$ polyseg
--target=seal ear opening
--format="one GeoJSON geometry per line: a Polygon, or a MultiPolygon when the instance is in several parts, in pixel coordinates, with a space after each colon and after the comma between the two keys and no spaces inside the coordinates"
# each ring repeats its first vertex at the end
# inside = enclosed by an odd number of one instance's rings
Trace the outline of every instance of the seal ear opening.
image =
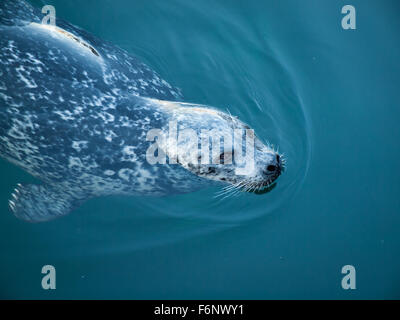
{"type": "Polygon", "coordinates": [[[48,185],[23,185],[19,184],[12,195],[12,197],[9,201],[9,206],[16,217],[22,220],[34,223],[48,221],[67,214],[80,205],[83,201],[76,198],[60,189],[57,189],[48,185]]]}

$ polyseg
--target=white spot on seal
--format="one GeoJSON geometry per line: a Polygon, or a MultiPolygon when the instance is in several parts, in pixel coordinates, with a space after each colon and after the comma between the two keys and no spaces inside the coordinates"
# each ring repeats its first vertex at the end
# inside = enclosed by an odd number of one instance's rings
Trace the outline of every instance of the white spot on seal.
{"type": "Polygon", "coordinates": [[[123,155],[121,159],[123,161],[135,162],[139,159],[138,158],[134,151],[136,147],[132,146],[125,146],[122,151],[123,155]]]}
{"type": "Polygon", "coordinates": [[[81,159],[76,157],[69,157],[69,162],[68,167],[71,168],[75,168],[73,167],[78,168],[76,167],[81,168],[83,167],[83,165],[81,159]]]}
{"type": "Polygon", "coordinates": [[[72,148],[76,150],[78,152],[79,152],[83,149],[87,147],[88,141],[73,141],[72,146],[72,148]]]}
{"type": "Polygon", "coordinates": [[[134,175],[134,171],[130,169],[126,168],[119,170],[118,175],[120,178],[129,182],[130,178],[130,176],[133,176],[134,175]]]}

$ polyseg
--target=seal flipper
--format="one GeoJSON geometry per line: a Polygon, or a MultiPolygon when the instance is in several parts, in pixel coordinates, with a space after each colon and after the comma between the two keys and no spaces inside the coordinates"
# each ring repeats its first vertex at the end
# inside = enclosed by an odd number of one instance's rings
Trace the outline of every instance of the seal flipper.
{"type": "Polygon", "coordinates": [[[56,188],[49,185],[18,185],[9,201],[10,210],[11,209],[17,218],[34,223],[48,221],[67,214],[84,202],[84,199],[76,197],[60,188],[56,188]]]}

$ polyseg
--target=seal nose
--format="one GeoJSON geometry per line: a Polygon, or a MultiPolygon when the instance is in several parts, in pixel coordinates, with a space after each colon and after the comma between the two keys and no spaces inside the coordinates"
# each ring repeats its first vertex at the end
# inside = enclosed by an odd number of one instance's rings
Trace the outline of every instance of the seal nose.
{"type": "Polygon", "coordinates": [[[276,172],[277,173],[279,174],[281,170],[281,162],[280,157],[277,153],[276,158],[276,162],[267,166],[267,172],[272,173],[276,172]]]}

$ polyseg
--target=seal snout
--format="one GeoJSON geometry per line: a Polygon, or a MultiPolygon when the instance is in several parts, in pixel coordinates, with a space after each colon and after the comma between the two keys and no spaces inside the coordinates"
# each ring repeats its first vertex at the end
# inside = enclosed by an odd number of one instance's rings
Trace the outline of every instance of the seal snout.
{"type": "Polygon", "coordinates": [[[282,162],[280,157],[277,153],[273,161],[267,165],[265,169],[263,171],[265,175],[273,180],[277,179],[281,173],[282,169],[282,162]]]}

